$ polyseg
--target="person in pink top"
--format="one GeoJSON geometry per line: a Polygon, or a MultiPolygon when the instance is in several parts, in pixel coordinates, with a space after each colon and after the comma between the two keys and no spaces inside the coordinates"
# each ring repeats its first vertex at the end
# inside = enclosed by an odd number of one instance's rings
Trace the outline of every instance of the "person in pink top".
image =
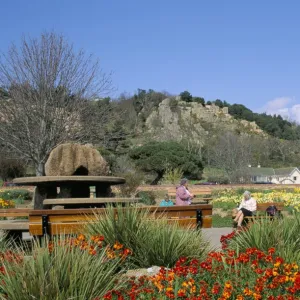
{"type": "Polygon", "coordinates": [[[176,204],[177,206],[181,206],[190,205],[191,203],[191,201],[194,197],[194,195],[188,191],[187,186],[188,181],[185,177],[184,179],[181,179],[180,184],[176,189],[176,204]]]}

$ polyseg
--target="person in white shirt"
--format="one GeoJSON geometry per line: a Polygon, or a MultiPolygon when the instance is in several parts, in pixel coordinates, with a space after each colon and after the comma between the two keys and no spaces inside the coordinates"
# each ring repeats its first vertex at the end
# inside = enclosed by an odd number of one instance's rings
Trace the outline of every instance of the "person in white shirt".
{"type": "Polygon", "coordinates": [[[238,208],[238,212],[234,220],[237,224],[239,230],[241,227],[241,225],[245,217],[254,215],[257,209],[257,203],[255,199],[251,197],[251,193],[249,191],[245,191],[243,195],[244,197],[238,208]]]}

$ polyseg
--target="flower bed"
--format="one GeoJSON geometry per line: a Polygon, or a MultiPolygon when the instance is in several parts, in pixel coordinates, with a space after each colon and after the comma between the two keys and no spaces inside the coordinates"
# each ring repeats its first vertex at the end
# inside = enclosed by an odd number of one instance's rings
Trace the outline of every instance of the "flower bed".
{"type": "Polygon", "coordinates": [[[226,299],[266,299],[270,300],[281,299],[299,299],[300,295],[300,278],[299,265],[295,263],[289,264],[285,263],[282,258],[277,256],[273,247],[266,253],[254,248],[251,248],[241,254],[231,250],[223,252],[213,252],[209,254],[206,260],[200,261],[196,259],[180,258],[174,267],[170,269],[161,268],[159,274],[152,276],[145,276],[138,278],[131,278],[124,288],[117,290],[113,290],[106,294],[104,299],[187,299],[194,300],[217,299],[221,300],[226,299]]]}
{"type": "Polygon", "coordinates": [[[274,247],[265,252],[255,248],[250,248],[240,253],[227,248],[227,242],[236,235],[232,233],[221,237],[224,250],[219,252],[211,252],[202,260],[189,257],[181,257],[172,268],[161,268],[158,274],[151,276],[132,277],[128,278],[122,275],[129,266],[127,257],[135,254],[118,242],[111,245],[107,243],[102,235],[97,235],[87,238],[81,234],[74,238],[60,239],[47,243],[46,251],[39,247],[33,253],[32,257],[28,262],[28,257],[24,260],[24,253],[8,250],[0,253],[0,279],[2,283],[0,295],[6,299],[18,299],[13,295],[24,295],[24,300],[28,294],[33,298],[39,299],[43,295],[44,299],[68,299],[58,294],[70,289],[68,296],[82,296],[83,290],[86,296],[81,299],[89,299],[98,300],[102,299],[113,300],[164,299],[217,300],[232,299],[242,300],[244,299],[291,300],[300,298],[300,278],[299,263],[287,263],[277,255],[274,247]],[[106,277],[105,272],[110,272],[110,265],[100,271],[100,268],[111,261],[116,261],[117,265],[110,277],[106,277]],[[38,272],[45,263],[47,267],[56,268],[52,278],[51,273],[44,273],[43,268],[39,276],[31,273],[38,272]],[[68,278],[74,276],[79,270],[83,273],[84,277],[74,285],[68,278]],[[104,283],[108,284],[108,279],[110,283],[110,289],[103,293],[104,283]],[[103,272],[100,278],[102,282],[95,281],[95,277],[99,272],[103,272]],[[37,285],[40,277],[41,281],[45,286],[37,285]],[[98,290],[92,287],[98,283],[98,290]],[[75,265],[79,263],[81,267],[77,269],[75,265]],[[86,280],[90,281],[88,289],[86,280]],[[116,273],[119,277],[111,277],[116,273]],[[96,258],[89,261],[89,257],[96,258]],[[78,254],[84,257],[83,261],[78,254]],[[36,281],[30,286],[32,280],[36,281]],[[79,289],[81,284],[84,289],[79,289]],[[65,249],[62,253],[59,249],[65,249]],[[97,262],[97,270],[94,269],[97,262]],[[32,278],[26,278],[31,274],[32,278]]]}

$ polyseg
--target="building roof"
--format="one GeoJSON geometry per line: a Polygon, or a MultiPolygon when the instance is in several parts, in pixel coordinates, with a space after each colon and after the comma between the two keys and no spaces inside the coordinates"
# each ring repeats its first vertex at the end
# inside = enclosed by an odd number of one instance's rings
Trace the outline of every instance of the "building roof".
{"type": "Polygon", "coordinates": [[[298,168],[295,167],[290,167],[288,168],[284,168],[274,169],[275,173],[275,175],[280,176],[288,176],[296,169],[298,168]]]}
{"type": "Polygon", "coordinates": [[[249,167],[248,170],[249,174],[252,176],[271,176],[275,175],[274,169],[272,168],[253,167],[249,167]]]}

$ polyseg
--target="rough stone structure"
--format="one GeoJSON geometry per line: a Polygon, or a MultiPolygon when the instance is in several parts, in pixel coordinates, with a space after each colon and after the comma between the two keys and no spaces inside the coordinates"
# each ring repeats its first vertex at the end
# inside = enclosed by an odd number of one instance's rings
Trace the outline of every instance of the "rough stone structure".
{"type": "Polygon", "coordinates": [[[61,176],[84,175],[95,176],[108,175],[109,171],[109,168],[107,163],[97,150],[88,145],[84,145],[67,143],[58,146],[51,152],[47,162],[45,166],[45,170],[46,176],[61,176]]]}

